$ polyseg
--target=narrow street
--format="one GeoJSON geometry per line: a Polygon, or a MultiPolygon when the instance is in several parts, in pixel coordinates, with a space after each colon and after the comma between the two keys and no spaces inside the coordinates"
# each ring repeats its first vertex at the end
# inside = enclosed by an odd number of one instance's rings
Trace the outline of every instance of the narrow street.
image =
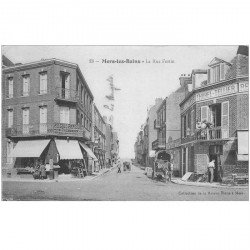
{"type": "Polygon", "coordinates": [[[112,201],[145,201],[149,200],[154,201],[191,200],[247,200],[249,195],[247,188],[243,189],[237,188],[221,188],[188,186],[171,183],[166,183],[154,181],[147,177],[142,170],[137,167],[133,166],[131,172],[123,172],[120,174],[117,173],[117,168],[95,179],[89,181],[85,180],[66,182],[19,182],[3,181],[2,188],[2,200],[78,200],[97,201],[101,200],[112,201]]]}

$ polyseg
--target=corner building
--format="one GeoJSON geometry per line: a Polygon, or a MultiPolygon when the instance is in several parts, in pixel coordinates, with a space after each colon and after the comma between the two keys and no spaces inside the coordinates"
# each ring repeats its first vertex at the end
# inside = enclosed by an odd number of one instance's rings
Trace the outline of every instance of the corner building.
{"type": "Polygon", "coordinates": [[[236,55],[230,63],[218,58],[214,58],[209,65],[209,70],[193,70],[191,77],[192,78],[193,90],[180,104],[181,112],[181,176],[189,172],[206,173],[208,161],[215,160],[215,181],[218,181],[218,166],[222,165],[223,178],[235,174],[248,174],[248,116],[249,112],[248,93],[248,53],[242,53],[239,49],[236,55]],[[212,125],[206,128],[201,126],[205,123],[212,125]]]}
{"type": "Polygon", "coordinates": [[[59,164],[61,172],[67,173],[69,172],[74,160],[83,160],[86,168],[89,160],[95,157],[93,153],[85,143],[91,140],[92,114],[93,96],[77,64],[72,63],[56,59],[49,59],[25,64],[20,64],[8,67],[2,68],[2,166],[3,170],[9,170],[20,167],[26,167],[39,158],[43,163],[47,164],[52,160],[54,164],[59,164]]]}

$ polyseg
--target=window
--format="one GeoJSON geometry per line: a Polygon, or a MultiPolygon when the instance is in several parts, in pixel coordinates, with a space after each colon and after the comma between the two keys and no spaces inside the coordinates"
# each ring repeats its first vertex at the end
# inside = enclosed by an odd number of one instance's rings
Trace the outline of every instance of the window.
{"type": "Polygon", "coordinates": [[[11,109],[9,110],[8,111],[8,128],[11,128],[13,125],[13,110],[11,109]]]}
{"type": "Polygon", "coordinates": [[[69,116],[69,107],[60,107],[60,123],[70,124],[69,123],[69,119],[70,121],[69,116]]]}
{"type": "Polygon", "coordinates": [[[221,111],[222,115],[221,118],[222,134],[222,138],[228,138],[229,136],[229,102],[227,101],[222,103],[222,113],[221,111]]]}
{"type": "Polygon", "coordinates": [[[6,160],[7,164],[9,164],[13,163],[13,157],[12,159],[11,154],[13,150],[13,142],[9,141],[7,143],[7,162],[6,160]]]}
{"type": "Polygon", "coordinates": [[[183,124],[184,132],[183,130],[184,134],[183,133],[185,139],[186,135],[186,130],[187,122],[186,115],[184,115],[183,120],[183,124]]]}
{"type": "Polygon", "coordinates": [[[22,96],[29,96],[30,88],[30,76],[28,75],[24,75],[23,78],[23,89],[22,96]]]}
{"type": "Polygon", "coordinates": [[[7,98],[13,98],[13,77],[12,77],[8,78],[7,95],[7,98]]]}
{"type": "Polygon", "coordinates": [[[212,126],[217,127],[221,126],[221,104],[214,104],[209,107],[210,109],[210,122],[214,125],[212,126]]]}
{"type": "Polygon", "coordinates": [[[195,130],[195,121],[194,110],[192,110],[191,113],[191,129],[190,127],[191,131],[191,134],[193,134],[195,130]]]}
{"type": "Polygon", "coordinates": [[[82,84],[81,87],[81,97],[80,97],[82,104],[84,101],[84,90],[82,84]]]}
{"type": "Polygon", "coordinates": [[[38,93],[42,94],[46,94],[47,92],[47,72],[41,72],[40,75],[40,92],[38,93]]]}
{"type": "Polygon", "coordinates": [[[84,123],[84,117],[82,113],[81,115],[81,125],[85,124],[84,123]]]}
{"type": "Polygon", "coordinates": [[[40,133],[47,133],[47,108],[46,106],[42,106],[41,108],[40,106],[40,133]]]}
{"type": "Polygon", "coordinates": [[[28,134],[29,132],[29,108],[24,108],[23,111],[23,134],[28,134]]]}
{"type": "Polygon", "coordinates": [[[201,109],[201,122],[206,121],[208,121],[208,106],[202,106],[201,109]]]}
{"type": "Polygon", "coordinates": [[[61,97],[65,99],[69,99],[70,95],[70,75],[69,73],[61,72],[61,97]]]}

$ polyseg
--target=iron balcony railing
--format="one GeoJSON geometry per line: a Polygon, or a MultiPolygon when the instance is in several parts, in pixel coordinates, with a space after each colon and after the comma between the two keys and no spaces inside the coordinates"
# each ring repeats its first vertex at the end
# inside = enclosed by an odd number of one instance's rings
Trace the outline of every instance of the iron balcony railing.
{"type": "Polygon", "coordinates": [[[79,98],[78,99],[78,95],[77,91],[73,90],[74,89],[69,89],[58,87],[56,89],[56,99],[60,99],[61,100],[77,102],[79,98]]]}
{"type": "Polygon", "coordinates": [[[229,137],[227,135],[227,130],[222,130],[222,128],[220,127],[214,127],[216,128],[203,129],[196,131],[195,136],[196,134],[196,140],[217,140],[229,137]]]}
{"type": "Polygon", "coordinates": [[[154,129],[158,129],[161,128],[161,125],[159,121],[158,120],[154,120],[154,129]]]}
{"type": "Polygon", "coordinates": [[[6,136],[8,137],[29,136],[50,135],[72,136],[81,137],[88,137],[88,135],[83,125],[77,124],[73,124],[55,123],[51,124],[47,123],[43,123],[39,124],[27,124],[14,126],[11,128],[7,128],[6,131],[6,136]]]}

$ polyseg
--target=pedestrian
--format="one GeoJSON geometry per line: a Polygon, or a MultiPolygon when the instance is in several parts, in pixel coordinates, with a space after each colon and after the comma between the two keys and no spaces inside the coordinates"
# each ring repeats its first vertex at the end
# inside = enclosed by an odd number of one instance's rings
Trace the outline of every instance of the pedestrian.
{"type": "Polygon", "coordinates": [[[212,183],[214,179],[214,174],[215,164],[215,160],[214,159],[210,161],[208,165],[208,171],[210,175],[210,183],[212,183]]]}
{"type": "Polygon", "coordinates": [[[170,172],[172,172],[171,168],[171,164],[168,160],[166,163],[165,172],[165,176],[166,182],[169,181],[171,181],[171,177],[172,173],[170,172]]]}
{"type": "Polygon", "coordinates": [[[118,172],[116,173],[121,173],[121,163],[119,159],[117,166],[118,168],[118,172]]]}
{"type": "Polygon", "coordinates": [[[41,164],[40,166],[41,178],[42,179],[46,179],[46,169],[44,165],[45,164],[41,164]]]}

